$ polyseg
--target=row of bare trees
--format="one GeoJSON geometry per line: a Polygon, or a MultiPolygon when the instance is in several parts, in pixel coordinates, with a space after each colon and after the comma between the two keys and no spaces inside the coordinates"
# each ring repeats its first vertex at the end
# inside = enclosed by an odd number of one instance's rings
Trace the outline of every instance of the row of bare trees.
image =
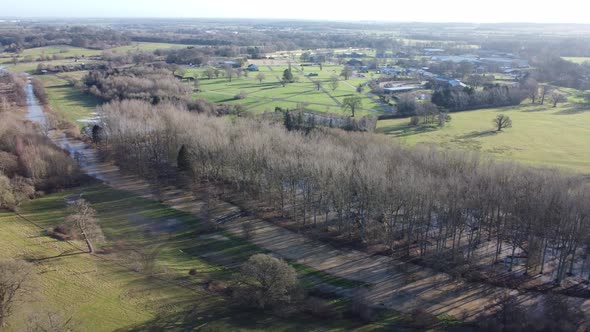
{"type": "Polygon", "coordinates": [[[22,202],[34,197],[43,192],[50,192],[79,183],[82,177],[78,166],[64,151],[57,147],[43,134],[41,129],[28,122],[24,122],[13,107],[14,112],[0,112],[0,208],[15,209],[22,202]]]}
{"type": "Polygon", "coordinates": [[[444,151],[420,147],[409,149],[393,144],[389,138],[366,133],[352,133],[328,129],[315,130],[306,135],[264,122],[246,119],[228,120],[189,113],[169,104],[152,105],[139,101],[122,101],[101,106],[108,146],[119,165],[150,178],[166,178],[175,172],[178,160],[183,160],[183,167],[195,182],[231,184],[235,189],[272,207],[284,216],[292,218],[299,227],[336,232],[349,239],[386,246],[392,254],[408,257],[431,258],[449,265],[466,262],[483,267],[508,257],[510,271],[517,256],[524,258],[527,273],[539,273],[549,266],[559,284],[573,269],[581,249],[589,247],[590,190],[583,182],[555,171],[489,161],[475,154],[444,151]],[[184,146],[183,158],[178,158],[179,150],[184,146]]]}

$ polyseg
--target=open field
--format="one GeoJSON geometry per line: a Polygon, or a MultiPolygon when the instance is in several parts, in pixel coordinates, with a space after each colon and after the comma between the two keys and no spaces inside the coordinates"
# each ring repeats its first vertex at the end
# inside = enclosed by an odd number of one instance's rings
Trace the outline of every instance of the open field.
{"type": "Polygon", "coordinates": [[[179,44],[163,43],[139,42],[134,42],[129,45],[116,47],[109,50],[120,52],[124,52],[141,50],[142,51],[146,51],[150,52],[159,49],[182,48],[190,45],[179,44]]]}
{"type": "Polygon", "coordinates": [[[330,87],[330,76],[340,74],[342,66],[324,66],[322,71],[318,66],[300,67],[293,64],[293,72],[296,81],[283,87],[280,83],[284,70],[289,67],[285,65],[264,65],[259,61],[259,72],[250,72],[247,77],[233,78],[231,82],[226,78],[216,78],[208,79],[202,77],[203,69],[191,69],[187,72],[186,77],[200,77],[200,92],[193,94],[197,98],[204,98],[216,103],[243,104],[248,112],[259,113],[266,111],[272,111],[277,107],[296,109],[298,104],[305,104],[306,109],[317,112],[331,113],[343,115],[350,115],[341,109],[341,104],[344,98],[351,96],[360,96],[363,102],[362,110],[357,111],[357,116],[371,115],[377,115],[383,112],[382,106],[378,104],[376,97],[369,97],[364,94],[358,94],[355,90],[358,85],[366,82],[369,78],[352,78],[346,81],[342,80],[338,83],[338,88],[334,90],[330,87]],[[261,84],[255,77],[261,72],[265,77],[261,84]],[[246,93],[245,98],[238,100],[234,97],[242,92],[246,93]],[[320,81],[322,88],[318,90],[314,81],[320,81]],[[310,73],[317,73],[318,76],[311,77],[305,76],[310,73]]]}
{"type": "Polygon", "coordinates": [[[556,109],[548,105],[532,105],[526,100],[524,104],[519,106],[451,113],[452,121],[443,128],[433,127],[409,127],[409,119],[398,119],[378,121],[377,132],[391,136],[397,140],[411,145],[424,144],[431,144],[442,147],[481,152],[496,157],[524,162],[530,164],[564,168],[590,175],[590,161],[588,157],[588,146],[590,142],[590,106],[570,103],[559,105],[556,109]],[[509,115],[514,126],[499,133],[494,132],[492,120],[499,114],[509,115]]]}
{"type": "MultiPolygon", "coordinates": [[[[0,258],[19,257],[33,260],[38,274],[39,297],[34,303],[21,308],[10,322],[9,332],[22,330],[30,313],[51,311],[58,313],[67,319],[71,316],[74,326],[91,327],[91,331],[110,331],[122,328],[133,330],[157,327],[176,330],[183,330],[206,325],[213,329],[247,330],[270,329],[278,331],[309,329],[347,330],[364,325],[347,320],[320,321],[301,315],[296,318],[282,319],[255,312],[234,310],[225,298],[203,288],[209,280],[228,280],[237,265],[253,254],[261,251],[258,247],[222,231],[200,235],[202,224],[191,215],[136,196],[100,185],[92,185],[52,195],[30,202],[22,207],[21,215],[41,227],[36,226],[12,213],[0,212],[0,230],[3,235],[0,241],[0,258]],[[62,221],[66,210],[65,198],[83,193],[97,211],[104,232],[110,244],[131,244],[139,246],[159,246],[161,253],[157,260],[157,274],[151,278],[136,269],[134,262],[125,260],[123,256],[112,254],[88,255],[75,247],[84,248],[84,243],[73,241],[74,246],[45,236],[42,229],[55,226],[62,221]],[[199,273],[189,278],[188,271],[193,268],[199,273]]],[[[349,281],[325,274],[304,265],[294,265],[305,285],[313,285],[314,281],[334,283],[338,287],[358,287],[349,281]]],[[[387,316],[388,322],[394,317],[387,316]]]]}
{"type": "MultiPolygon", "coordinates": [[[[65,45],[59,45],[55,46],[50,46],[26,49],[21,52],[18,56],[19,61],[29,56],[34,61],[40,58],[46,58],[50,59],[54,57],[61,59],[67,58],[82,57],[93,56],[102,54],[103,50],[95,50],[65,45]]],[[[5,63],[7,64],[12,62],[12,57],[15,53],[0,53],[0,63],[5,63]]]]}
{"type": "MultiPolygon", "coordinates": [[[[105,50],[83,48],[66,45],[55,45],[53,46],[49,46],[25,49],[17,55],[18,60],[20,61],[27,57],[29,57],[36,61],[40,58],[47,58],[49,59],[55,56],[56,60],[68,58],[75,58],[101,55],[105,50]]],[[[125,52],[138,50],[147,51],[154,51],[158,49],[175,48],[187,47],[188,45],[164,43],[135,42],[128,45],[115,47],[108,50],[125,53],[125,52]]],[[[14,53],[0,53],[0,63],[11,63],[14,53]]]]}
{"type": "Polygon", "coordinates": [[[580,63],[590,62],[590,57],[563,57],[563,59],[567,60],[572,62],[582,64],[580,63]]]}
{"type": "Polygon", "coordinates": [[[69,83],[65,78],[76,78],[85,72],[73,72],[56,75],[45,75],[37,76],[45,85],[51,109],[56,112],[64,119],[81,127],[87,124],[82,120],[92,117],[96,107],[99,103],[99,100],[92,96],[81,92],[69,83]]]}

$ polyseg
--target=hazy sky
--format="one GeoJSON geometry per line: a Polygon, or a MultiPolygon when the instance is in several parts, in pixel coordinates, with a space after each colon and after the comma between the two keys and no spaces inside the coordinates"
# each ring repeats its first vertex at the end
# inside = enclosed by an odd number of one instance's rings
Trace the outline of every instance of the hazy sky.
{"type": "Polygon", "coordinates": [[[331,1],[319,0],[301,0],[291,1],[269,0],[134,0],[0,0],[0,16],[41,17],[177,17],[272,18],[347,20],[373,20],[437,22],[537,22],[560,23],[590,23],[587,0],[463,0],[376,0],[370,1],[348,0],[331,1]]]}

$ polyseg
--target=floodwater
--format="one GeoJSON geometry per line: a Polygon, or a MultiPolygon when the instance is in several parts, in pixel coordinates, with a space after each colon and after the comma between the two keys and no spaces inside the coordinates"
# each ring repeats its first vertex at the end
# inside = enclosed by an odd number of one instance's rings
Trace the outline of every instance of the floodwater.
{"type": "Polygon", "coordinates": [[[27,115],[27,119],[39,124],[44,128],[48,127],[47,126],[47,120],[44,113],[42,108],[34,94],[32,85],[30,79],[27,81],[26,92],[27,106],[28,110],[27,115]]]}
{"type": "MultiPolygon", "coordinates": [[[[103,181],[107,180],[104,169],[111,171],[107,166],[99,164],[96,151],[87,144],[80,140],[69,138],[62,132],[50,130],[47,135],[56,145],[68,152],[70,156],[76,160],[82,169],[89,175],[103,181]]],[[[25,90],[27,99],[27,119],[39,124],[44,128],[48,128],[47,124],[48,122],[42,107],[34,93],[32,85],[29,81],[25,90]]]]}

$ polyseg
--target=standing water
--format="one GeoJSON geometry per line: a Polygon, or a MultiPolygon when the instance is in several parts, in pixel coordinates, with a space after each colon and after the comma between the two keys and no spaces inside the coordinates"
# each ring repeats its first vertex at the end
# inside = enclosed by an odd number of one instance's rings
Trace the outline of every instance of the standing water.
{"type": "Polygon", "coordinates": [[[48,127],[47,126],[47,120],[41,106],[38,101],[34,94],[33,87],[30,78],[29,78],[27,83],[26,90],[27,107],[28,109],[27,115],[27,119],[39,124],[44,128],[48,127]]]}
{"type": "MultiPolygon", "coordinates": [[[[102,165],[98,162],[96,151],[90,146],[80,140],[67,137],[63,132],[50,130],[47,135],[55,144],[68,152],[70,156],[75,159],[86,173],[102,181],[106,181],[106,176],[105,172],[113,172],[115,168],[102,165]]],[[[28,84],[25,89],[27,102],[27,119],[39,124],[44,128],[48,129],[48,122],[42,107],[39,102],[34,93],[33,87],[29,78],[28,84]]]]}

